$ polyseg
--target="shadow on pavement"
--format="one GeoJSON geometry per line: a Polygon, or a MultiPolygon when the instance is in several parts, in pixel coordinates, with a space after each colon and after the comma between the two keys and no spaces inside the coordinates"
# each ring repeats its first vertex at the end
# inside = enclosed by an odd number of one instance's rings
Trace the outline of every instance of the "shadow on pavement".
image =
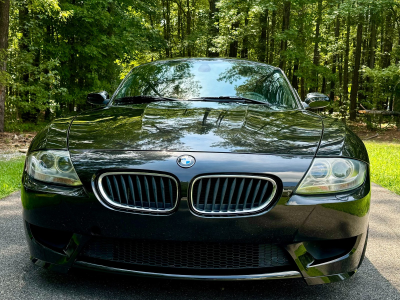
{"type": "Polygon", "coordinates": [[[246,298],[257,299],[325,299],[400,299],[400,292],[388,282],[366,258],[359,272],[352,278],[343,282],[325,285],[313,286],[308,286],[300,279],[244,282],[210,282],[198,281],[166,280],[117,275],[78,270],[74,270],[66,275],[61,275],[32,266],[31,271],[25,274],[25,292],[35,285],[36,296],[53,296],[77,298],[108,299],[125,299],[129,298],[154,299],[174,299],[181,298],[188,299],[215,298],[219,299],[230,298],[242,299],[246,298]]]}
{"type": "Polygon", "coordinates": [[[377,228],[377,234],[372,230],[366,258],[358,273],[347,281],[319,286],[307,286],[302,279],[288,280],[258,281],[240,282],[218,282],[166,280],[116,275],[112,274],[75,270],[65,275],[54,273],[35,266],[29,260],[29,255],[24,235],[19,198],[19,192],[0,200],[0,299],[105,299],[109,300],[126,299],[261,299],[337,299],[341,300],[356,299],[400,299],[400,286],[395,287],[385,278],[371,262],[368,258],[369,254],[376,264],[381,264],[386,261],[381,258],[386,255],[389,260],[384,266],[391,271],[385,275],[396,276],[397,269],[389,269],[396,264],[397,247],[383,251],[382,247],[389,241],[393,241],[393,236],[385,236],[382,228],[375,223],[371,228],[377,228]]]}

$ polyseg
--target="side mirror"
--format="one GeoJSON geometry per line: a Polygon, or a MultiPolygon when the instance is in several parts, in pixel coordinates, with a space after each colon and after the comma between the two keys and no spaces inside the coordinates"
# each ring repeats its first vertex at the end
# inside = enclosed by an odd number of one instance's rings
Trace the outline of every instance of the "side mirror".
{"type": "Polygon", "coordinates": [[[110,100],[109,98],[109,94],[105,91],[101,91],[103,92],[96,93],[92,93],[88,94],[87,99],[87,103],[95,105],[103,105],[103,106],[107,105],[110,100]]]}
{"type": "Polygon", "coordinates": [[[308,93],[304,103],[308,105],[304,107],[307,109],[317,109],[324,108],[330,105],[331,101],[330,101],[329,97],[321,93],[308,93]]]}

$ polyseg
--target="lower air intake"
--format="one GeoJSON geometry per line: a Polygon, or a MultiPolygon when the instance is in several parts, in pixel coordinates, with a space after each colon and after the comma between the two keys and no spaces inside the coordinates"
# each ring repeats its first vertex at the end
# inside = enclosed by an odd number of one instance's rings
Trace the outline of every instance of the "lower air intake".
{"type": "Polygon", "coordinates": [[[273,244],[239,244],[184,242],[158,241],[140,241],[117,239],[94,238],[84,249],[82,255],[88,258],[97,259],[120,263],[153,267],[181,268],[186,269],[235,269],[266,268],[287,266],[291,266],[290,259],[287,254],[280,246],[273,244]]]}

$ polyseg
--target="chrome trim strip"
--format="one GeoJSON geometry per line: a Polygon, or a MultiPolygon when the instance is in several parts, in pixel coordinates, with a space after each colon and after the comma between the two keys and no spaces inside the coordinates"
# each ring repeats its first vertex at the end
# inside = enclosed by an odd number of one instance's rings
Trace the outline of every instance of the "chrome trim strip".
{"type": "MultiPolygon", "coordinates": [[[[160,214],[164,213],[168,213],[172,211],[177,207],[179,198],[179,186],[178,182],[175,178],[171,176],[166,174],[141,172],[108,172],[100,175],[97,180],[97,186],[100,193],[103,199],[111,206],[115,208],[121,208],[125,210],[143,212],[156,212],[160,214]],[[103,188],[102,181],[103,178],[109,175],[144,175],[162,177],[172,179],[176,186],[176,198],[174,206],[170,209],[164,210],[166,209],[138,208],[119,204],[110,199],[105,192],[103,188]]],[[[100,202],[101,200],[95,192],[95,194],[100,202]]],[[[94,191],[96,190],[94,186],[94,191]]]]}
{"type": "Polygon", "coordinates": [[[302,278],[300,272],[296,271],[290,271],[270,273],[261,274],[239,275],[190,275],[172,274],[158,273],[139,271],[123,269],[111,267],[80,261],[76,261],[74,266],[82,268],[87,268],[100,270],[104,271],[124,273],[125,274],[137,275],[155,277],[165,278],[172,279],[179,279],[202,280],[219,280],[223,281],[238,280],[261,280],[272,279],[295,278],[302,278]]]}
{"type": "Polygon", "coordinates": [[[215,175],[208,175],[200,176],[196,178],[192,182],[190,186],[190,206],[192,210],[196,213],[202,215],[218,216],[233,215],[241,215],[245,214],[251,216],[267,207],[276,195],[277,188],[277,184],[272,178],[268,177],[259,176],[251,175],[232,175],[219,174],[215,175]],[[273,189],[271,195],[263,205],[254,209],[250,209],[242,211],[238,211],[216,212],[211,212],[201,211],[196,208],[193,202],[194,197],[193,194],[193,187],[196,181],[206,178],[250,178],[264,180],[269,181],[273,185],[273,189]]]}

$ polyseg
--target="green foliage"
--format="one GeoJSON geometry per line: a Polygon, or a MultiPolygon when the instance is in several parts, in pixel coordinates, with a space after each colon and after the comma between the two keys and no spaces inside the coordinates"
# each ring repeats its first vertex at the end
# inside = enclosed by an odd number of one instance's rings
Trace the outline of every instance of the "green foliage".
{"type": "Polygon", "coordinates": [[[376,183],[400,195],[400,168],[398,167],[400,164],[400,144],[381,143],[373,142],[366,142],[365,144],[368,151],[370,160],[371,168],[371,180],[376,183]]]}
{"type": "Polygon", "coordinates": [[[78,2],[62,0],[13,0],[10,15],[10,46],[8,56],[8,77],[2,76],[8,87],[7,108],[7,122],[13,122],[17,120],[36,122],[40,111],[46,111],[46,119],[60,111],[73,111],[87,108],[85,95],[96,90],[107,90],[111,92],[118,86],[124,65],[128,65],[138,57],[149,59],[145,52],[155,51],[163,45],[163,41],[156,31],[144,21],[146,17],[143,13],[151,13],[156,4],[151,1],[144,3],[127,0],[123,1],[91,0],[78,2]]]}
{"type": "Polygon", "coordinates": [[[10,45],[8,53],[8,74],[0,74],[0,83],[7,83],[7,122],[13,122],[17,120],[36,122],[39,112],[46,112],[46,120],[64,112],[79,111],[90,108],[85,102],[87,93],[100,90],[115,91],[121,79],[135,66],[158,59],[191,56],[230,56],[258,60],[283,68],[289,79],[303,99],[308,92],[317,91],[334,96],[333,110],[344,119],[348,118],[353,77],[357,77],[359,90],[356,107],[400,110],[399,64],[400,58],[400,8],[398,0],[248,0],[123,0],[119,1],[101,0],[11,0],[10,27],[10,45]],[[357,53],[357,28],[360,23],[363,30],[361,38],[361,76],[354,69],[357,53]]]}
{"type": "Polygon", "coordinates": [[[21,157],[8,160],[4,160],[4,158],[0,158],[0,199],[10,194],[15,191],[19,190],[21,187],[21,179],[24,165],[25,157],[21,157]]]}
{"type": "Polygon", "coordinates": [[[364,102],[365,108],[374,109],[378,109],[381,102],[382,103],[386,103],[389,98],[393,102],[394,100],[394,110],[400,111],[400,65],[392,65],[383,69],[379,67],[372,69],[368,67],[364,67],[364,77],[370,80],[368,87],[371,87],[371,91],[369,94],[371,100],[368,102],[364,102]]]}
{"type": "Polygon", "coordinates": [[[27,122],[22,122],[19,120],[14,120],[6,123],[5,130],[7,132],[13,132],[17,133],[28,132],[39,132],[48,125],[48,122],[42,121],[38,121],[37,123],[27,122]]]}

